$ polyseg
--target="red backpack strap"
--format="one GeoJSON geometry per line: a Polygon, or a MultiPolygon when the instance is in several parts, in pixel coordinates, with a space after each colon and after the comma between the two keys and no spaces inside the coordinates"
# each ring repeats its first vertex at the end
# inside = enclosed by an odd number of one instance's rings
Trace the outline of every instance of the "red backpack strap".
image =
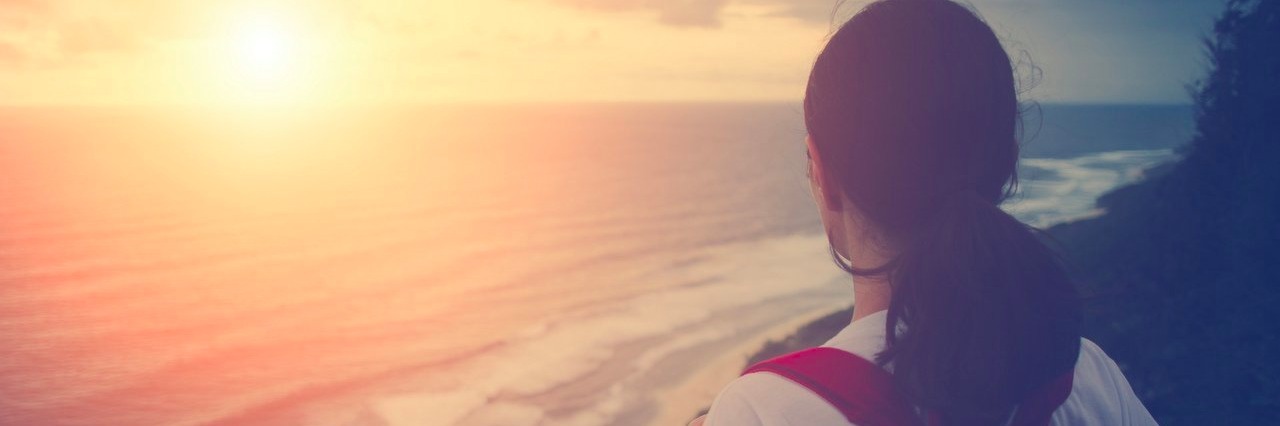
{"type": "Polygon", "coordinates": [[[755,364],[744,371],[743,375],[758,372],[769,372],[786,378],[814,392],[842,413],[851,423],[861,426],[884,426],[917,425],[921,423],[911,406],[905,403],[897,394],[890,374],[871,362],[851,353],[829,347],[816,347],[784,355],[755,364]]]}
{"type": "MultiPolygon", "coordinates": [[[[743,375],[758,372],[769,372],[786,378],[814,392],[842,413],[851,423],[861,426],[897,426],[922,424],[912,407],[896,393],[891,375],[872,362],[851,353],[829,347],[817,347],[787,354],[755,364],[744,371],[743,375]]],[[[1073,387],[1073,371],[1068,371],[1030,395],[1017,409],[1010,426],[1049,426],[1052,413],[1065,402],[1073,387]]],[[[928,424],[937,425],[940,419],[935,415],[930,415],[928,424]]]]}

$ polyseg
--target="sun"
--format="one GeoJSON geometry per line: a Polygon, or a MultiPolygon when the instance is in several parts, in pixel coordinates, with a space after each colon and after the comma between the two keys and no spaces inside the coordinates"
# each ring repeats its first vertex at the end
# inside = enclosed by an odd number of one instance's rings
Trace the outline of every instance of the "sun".
{"type": "Polygon", "coordinates": [[[251,22],[238,35],[236,48],[240,56],[239,61],[243,72],[250,77],[266,80],[276,80],[281,78],[290,70],[290,66],[296,61],[296,50],[295,41],[279,27],[269,22],[251,22]]]}
{"type": "Polygon", "coordinates": [[[219,97],[238,103],[269,103],[292,102],[305,95],[307,83],[312,78],[306,65],[307,51],[302,31],[285,14],[254,11],[241,14],[232,19],[220,44],[222,53],[217,61],[222,82],[219,97]]]}

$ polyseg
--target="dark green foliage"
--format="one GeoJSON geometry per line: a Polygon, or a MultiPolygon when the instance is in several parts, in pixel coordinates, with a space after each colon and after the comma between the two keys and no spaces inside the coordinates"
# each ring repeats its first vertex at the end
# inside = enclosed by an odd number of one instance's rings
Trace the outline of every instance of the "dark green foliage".
{"type": "Polygon", "coordinates": [[[1050,231],[1067,252],[1086,298],[1086,336],[1096,340],[1124,369],[1134,388],[1161,424],[1280,424],[1280,344],[1275,333],[1280,330],[1280,193],[1280,85],[1280,1],[1232,0],[1214,28],[1213,38],[1206,43],[1212,71],[1197,87],[1197,133],[1183,160],[1142,183],[1118,190],[1098,200],[1108,213],[1098,218],[1054,227],[1050,231]]]}
{"type": "Polygon", "coordinates": [[[851,307],[827,315],[806,325],[782,340],[771,340],[749,358],[744,368],[765,360],[788,353],[821,345],[833,337],[851,322],[853,312],[851,307]]]}

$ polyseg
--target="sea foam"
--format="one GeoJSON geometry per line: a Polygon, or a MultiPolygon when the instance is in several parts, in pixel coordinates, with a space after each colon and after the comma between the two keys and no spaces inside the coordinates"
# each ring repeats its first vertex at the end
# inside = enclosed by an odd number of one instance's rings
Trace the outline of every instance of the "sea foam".
{"type": "MultiPolygon", "coordinates": [[[[527,330],[499,349],[468,361],[465,365],[448,372],[459,386],[447,391],[391,396],[373,403],[375,410],[390,424],[575,424],[605,424],[628,405],[644,398],[626,388],[626,381],[651,371],[656,364],[684,350],[731,336],[741,331],[728,320],[715,325],[713,318],[744,308],[768,309],[769,302],[808,294],[809,307],[834,307],[842,302],[841,297],[826,297],[848,290],[833,282],[840,274],[829,263],[825,236],[805,235],[709,247],[703,260],[672,271],[672,280],[714,279],[708,284],[673,288],[621,302],[589,317],[565,317],[527,330]],[[585,386],[588,402],[585,407],[553,407],[558,417],[541,416],[543,409],[528,401],[539,401],[538,396],[568,386],[585,386]],[[619,353],[616,349],[634,342],[648,342],[637,353],[619,353]],[[592,374],[607,374],[612,377],[597,384],[581,384],[592,374]],[[620,357],[627,361],[605,373],[599,369],[620,357]],[[487,423],[492,419],[503,419],[496,423],[487,423]]],[[[759,316],[766,319],[777,317],[777,313],[759,316]]]]}
{"type": "Polygon", "coordinates": [[[1024,173],[1020,182],[1021,192],[1004,205],[1006,210],[1025,222],[1038,227],[1046,227],[1058,223],[1090,217],[1101,213],[1094,202],[1098,196],[1115,187],[1134,182],[1142,177],[1142,171],[1175,158],[1173,151],[1168,149],[1153,150],[1134,150],[1105,152],[1070,158],[1030,158],[1022,160],[1024,173]]]}

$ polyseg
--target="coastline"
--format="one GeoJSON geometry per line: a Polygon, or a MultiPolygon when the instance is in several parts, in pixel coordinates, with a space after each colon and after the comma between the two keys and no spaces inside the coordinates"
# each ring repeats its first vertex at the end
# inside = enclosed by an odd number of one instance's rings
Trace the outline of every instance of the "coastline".
{"type": "Polygon", "coordinates": [[[652,425],[684,425],[699,415],[704,414],[721,389],[740,374],[744,368],[755,362],[800,349],[821,345],[851,322],[853,306],[831,311],[817,311],[777,325],[756,337],[729,350],[680,384],[655,396],[661,410],[652,425]]]}

